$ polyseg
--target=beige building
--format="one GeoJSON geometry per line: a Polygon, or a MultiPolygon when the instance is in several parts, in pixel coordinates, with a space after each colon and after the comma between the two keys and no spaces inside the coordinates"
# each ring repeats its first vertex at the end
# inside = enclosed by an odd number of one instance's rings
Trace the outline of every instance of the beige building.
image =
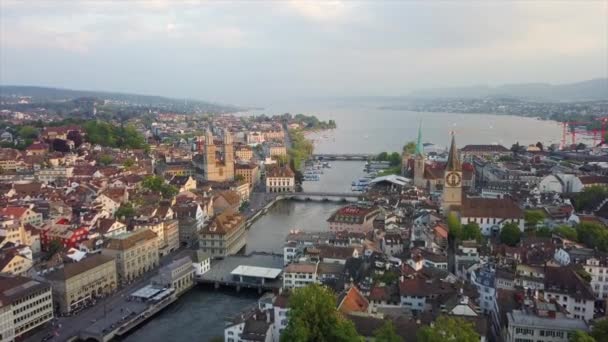
{"type": "Polygon", "coordinates": [[[159,276],[153,281],[156,283],[165,287],[169,287],[175,289],[175,294],[179,295],[191,288],[194,284],[194,276],[195,270],[191,259],[189,256],[185,256],[170,263],[159,270],[159,276]]]}
{"type": "Polygon", "coordinates": [[[295,175],[289,166],[284,166],[282,167],[271,167],[266,173],[266,192],[295,192],[295,175]]]}
{"type": "Polygon", "coordinates": [[[230,190],[236,192],[239,196],[240,200],[240,204],[244,202],[249,201],[250,195],[250,183],[249,183],[245,181],[240,181],[234,185],[230,187],[230,190]]]}
{"type": "Polygon", "coordinates": [[[86,258],[79,262],[65,264],[63,268],[58,269],[46,275],[46,277],[52,285],[54,301],[58,304],[60,312],[64,313],[69,313],[76,309],[85,305],[98,297],[112,293],[117,289],[117,277],[116,260],[112,257],[98,254],[86,258]]]}
{"type": "Polygon", "coordinates": [[[253,150],[254,149],[249,146],[245,145],[241,145],[237,147],[235,151],[235,155],[238,160],[249,162],[253,157],[253,150]]]}
{"type": "Polygon", "coordinates": [[[134,231],[138,231],[148,229],[157,234],[158,251],[160,258],[179,248],[179,237],[178,220],[160,220],[156,218],[144,221],[136,221],[134,227],[134,231]]]}
{"type": "Polygon", "coordinates": [[[151,270],[158,265],[159,260],[157,235],[149,229],[142,230],[123,234],[109,239],[102,250],[102,255],[107,255],[116,259],[117,270],[119,283],[124,284],[132,281],[146,272],[151,270]]]}
{"type": "Polygon", "coordinates": [[[246,244],[246,233],[245,218],[237,212],[226,211],[215,218],[208,226],[204,227],[199,236],[199,248],[203,253],[207,253],[212,257],[223,257],[235,254],[243,248],[246,244]]]}
{"type": "Polygon", "coordinates": [[[270,157],[279,156],[287,156],[287,150],[285,146],[283,145],[272,145],[268,147],[268,154],[270,157]]]}
{"type": "Polygon", "coordinates": [[[53,305],[51,287],[49,284],[28,278],[19,276],[0,275],[0,341],[5,342],[17,340],[23,334],[44,324],[53,319],[53,305]]]}
{"type": "Polygon", "coordinates": [[[15,275],[21,275],[25,276],[32,267],[33,263],[32,259],[24,255],[19,254],[13,251],[8,252],[0,254],[0,273],[3,273],[15,275]]]}
{"type": "Polygon", "coordinates": [[[235,176],[241,176],[245,182],[249,183],[252,188],[259,182],[260,175],[259,177],[259,166],[254,163],[250,163],[246,164],[237,163],[235,166],[235,176]]]}

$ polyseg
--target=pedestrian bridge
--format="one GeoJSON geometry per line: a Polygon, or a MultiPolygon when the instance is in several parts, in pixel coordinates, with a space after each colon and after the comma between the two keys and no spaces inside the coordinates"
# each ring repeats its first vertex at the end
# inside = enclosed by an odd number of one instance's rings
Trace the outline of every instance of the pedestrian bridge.
{"type": "Polygon", "coordinates": [[[348,202],[356,202],[359,200],[360,194],[351,192],[347,193],[333,192],[295,192],[291,193],[281,193],[277,195],[277,199],[287,199],[307,201],[325,201],[348,202]]]}
{"type": "Polygon", "coordinates": [[[363,154],[313,154],[314,159],[325,160],[345,160],[364,161],[372,159],[375,156],[372,154],[367,154],[361,153],[363,154]]]}

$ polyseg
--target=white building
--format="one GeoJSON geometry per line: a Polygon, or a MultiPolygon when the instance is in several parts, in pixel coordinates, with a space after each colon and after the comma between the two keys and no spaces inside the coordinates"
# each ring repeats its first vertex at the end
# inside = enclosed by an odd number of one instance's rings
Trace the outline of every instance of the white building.
{"type": "Polygon", "coordinates": [[[549,303],[537,303],[536,312],[517,310],[507,313],[507,328],[503,333],[505,342],[522,342],[526,341],[539,342],[568,342],[570,334],[576,330],[588,331],[589,329],[586,323],[580,320],[567,318],[556,310],[555,304],[549,303]]]}
{"type": "Polygon", "coordinates": [[[584,268],[591,276],[591,280],[590,285],[597,299],[604,299],[608,298],[608,259],[599,257],[593,257],[586,260],[584,268]]]}
{"type": "Polygon", "coordinates": [[[541,295],[548,301],[554,300],[568,312],[568,318],[580,319],[587,321],[593,320],[594,312],[595,295],[589,285],[573,270],[567,267],[548,267],[545,271],[545,283],[544,290],[541,295]]]}
{"type": "Polygon", "coordinates": [[[551,192],[562,193],[580,192],[585,187],[581,181],[576,175],[568,174],[559,174],[555,174],[549,175],[543,178],[540,182],[538,186],[540,192],[545,193],[551,192]]]}
{"type": "Polygon", "coordinates": [[[317,275],[318,263],[305,262],[303,263],[293,263],[288,265],[284,268],[283,281],[283,288],[285,289],[305,287],[307,285],[312,284],[317,282],[317,275]]]}
{"type": "Polygon", "coordinates": [[[482,234],[486,236],[497,235],[507,223],[515,223],[519,228],[522,233],[525,229],[524,212],[514,201],[509,198],[481,198],[468,198],[463,201],[461,211],[461,223],[464,225],[470,223],[477,223],[480,227],[482,234]]]}
{"type": "Polygon", "coordinates": [[[211,258],[209,254],[205,253],[200,250],[196,250],[191,253],[192,264],[194,268],[195,277],[199,277],[209,271],[211,266],[211,258]]]}
{"type": "Polygon", "coordinates": [[[495,308],[496,295],[495,280],[495,271],[488,267],[483,267],[478,269],[470,274],[471,278],[471,283],[477,287],[479,295],[479,305],[481,310],[485,313],[491,313],[495,308]]]}
{"type": "Polygon", "coordinates": [[[49,284],[34,280],[26,277],[16,276],[0,275],[0,341],[2,342],[15,340],[23,334],[44,324],[53,319],[53,307],[51,287],[49,284]]]}

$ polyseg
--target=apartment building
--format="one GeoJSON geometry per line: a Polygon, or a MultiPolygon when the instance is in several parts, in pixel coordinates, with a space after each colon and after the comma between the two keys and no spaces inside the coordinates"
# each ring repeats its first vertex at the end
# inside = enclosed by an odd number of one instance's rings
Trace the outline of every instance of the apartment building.
{"type": "Polygon", "coordinates": [[[5,342],[17,340],[23,334],[44,324],[53,319],[53,306],[51,286],[47,283],[20,276],[0,275],[0,341],[5,342]]]}
{"type": "Polygon", "coordinates": [[[157,244],[158,244],[157,235],[148,229],[122,234],[118,236],[110,238],[102,249],[102,255],[110,256],[116,259],[118,278],[120,284],[129,283],[146,272],[151,270],[158,265],[159,259],[157,244]]]}
{"type": "Polygon", "coordinates": [[[159,270],[159,274],[154,282],[165,287],[172,288],[175,290],[175,294],[178,295],[190,289],[194,284],[194,276],[195,270],[193,266],[192,259],[188,256],[183,257],[173,261],[159,270]]]}
{"type": "Polygon", "coordinates": [[[199,247],[203,253],[207,253],[213,257],[223,257],[235,254],[245,246],[246,242],[246,233],[245,218],[237,212],[227,211],[219,215],[207,226],[203,228],[199,236],[199,247]]]}
{"type": "Polygon", "coordinates": [[[98,254],[86,258],[79,262],[65,264],[63,268],[57,269],[46,275],[46,279],[51,283],[53,291],[53,299],[58,305],[60,312],[66,314],[86,305],[96,298],[112,293],[117,289],[117,277],[116,260],[112,257],[98,254]]]}
{"type": "Polygon", "coordinates": [[[316,283],[317,281],[318,262],[305,262],[301,263],[292,263],[288,265],[284,268],[283,275],[283,288],[287,289],[304,287],[310,284],[316,283]]]}

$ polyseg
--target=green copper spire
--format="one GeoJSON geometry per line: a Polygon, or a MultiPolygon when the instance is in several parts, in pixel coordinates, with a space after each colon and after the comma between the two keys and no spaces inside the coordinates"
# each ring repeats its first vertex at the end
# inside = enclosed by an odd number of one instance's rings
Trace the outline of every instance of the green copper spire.
{"type": "Polygon", "coordinates": [[[419,126],[417,140],[416,148],[415,152],[416,156],[423,156],[424,154],[424,148],[422,142],[422,125],[420,122],[419,126]]]}

